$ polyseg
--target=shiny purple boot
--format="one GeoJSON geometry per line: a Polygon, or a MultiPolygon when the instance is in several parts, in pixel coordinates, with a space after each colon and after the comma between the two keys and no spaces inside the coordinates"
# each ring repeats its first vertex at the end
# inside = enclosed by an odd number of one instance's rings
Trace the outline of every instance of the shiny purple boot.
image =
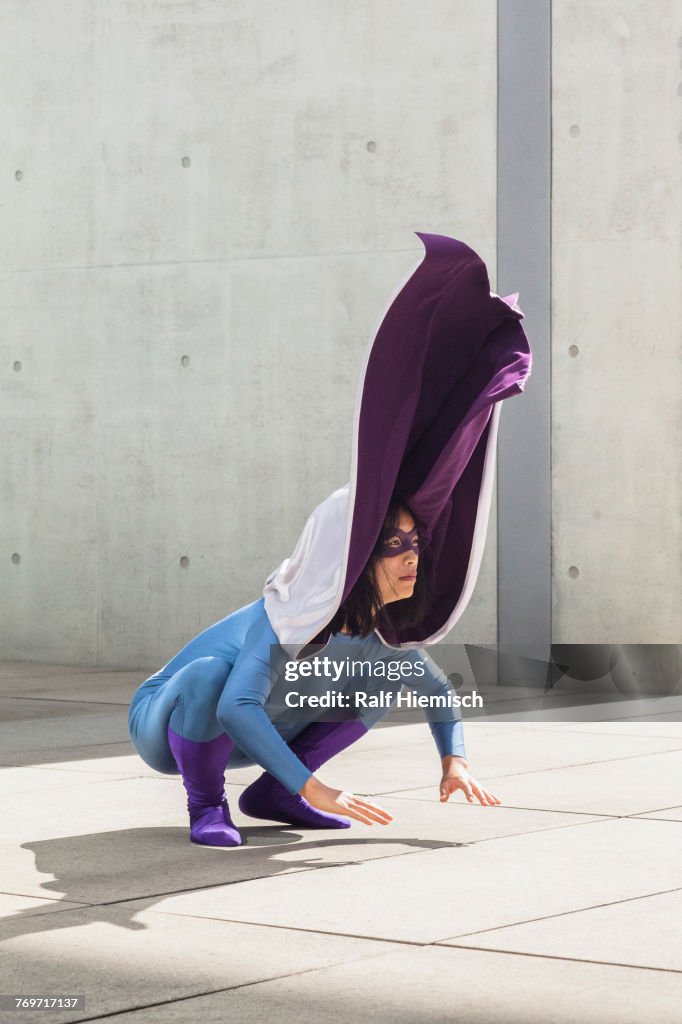
{"type": "Polygon", "coordinates": [[[234,745],[232,739],[225,733],[209,741],[199,742],[186,739],[175,732],[168,726],[168,740],[171,751],[182,776],[183,783],[188,795],[188,807],[190,822],[190,840],[197,844],[221,847],[232,847],[241,845],[241,836],[231,820],[224,789],[224,774],[229,755],[234,745]]]}
{"type": "MultiPolygon", "coordinates": [[[[298,793],[292,794],[270,774],[266,772],[242,792],[238,802],[240,810],[248,816],[309,828],[349,828],[351,823],[349,819],[315,809],[298,793]]],[[[313,772],[338,753],[366,734],[367,730],[361,721],[357,719],[343,722],[316,722],[311,724],[288,744],[290,748],[309,769],[313,772]]]]}

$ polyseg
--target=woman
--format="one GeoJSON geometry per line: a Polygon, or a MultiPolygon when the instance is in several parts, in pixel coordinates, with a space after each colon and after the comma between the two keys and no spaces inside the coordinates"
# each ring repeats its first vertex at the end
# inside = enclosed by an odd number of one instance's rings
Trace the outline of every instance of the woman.
{"type": "MultiPolygon", "coordinates": [[[[313,772],[362,736],[387,712],[389,705],[363,711],[360,717],[334,722],[272,721],[270,716],[278,701],[269,699],[282,687],[286,657],[269,621],[262,598],[238,610],[195,637],[164,668],[144,682],[134,694],[129,713],[129,736],[143,760],[162,773],[180,774],[187,792],[191,842],[214,846],[239,846],[242,840],[231,818],[224,791],[225,768],[258,763],[267,771],[241,794],[238,805],[245,815],[311,828],[349,828],[348,817],[369,825],[390,823],[392,816],[375,803],[323,783],[313,772]]],[[[415,520],[405,503],[394,497],[389,506],[381,536],[360,578],[330,624],[332,635],[323,652],[361,661],[395,660],[397,650],[384,644],[373,630],[380,625],[407,626],[418,621],[425,603],[426,577],[417,571],[421,555],[415,520]]],[[[501,802],[468,773],[458,708],[428,708],[424,711],[443,764],[439,798],[445,802],[458,788],[487,806],[501,802]]],[[[422,649],[401,650],[401,661],[421,661],[427,674],[411,677],[410,686],[424,694],[448,694],[452,690],[444,674],[422,649]]],[[[396,694],[405,680],[388,684],[382,679],[381,690],[396,694]]],[[[349,686],[352,675],[334,683],[349,686]]]]}
{"type": "MultiPolygon", "coordinates": [[[[360,379],[353,424],[351,479],[313,510],[291,554],[266,579],[262,598],[238,610],[198,635],[134,694],[129,717],[131,738],[142,758],[162,773],[181,773],[187,791],[192,842],[233,847],[242,841],[231,820],[224,793],[224,768],[259,763],[266,772],[239,797],[240,810],[253,817],[316,828],[348,828],[350,818],[369,824],[390,822],[392,816],[374,803],[321,783],[315,773],[322,764],[363,736],[390,707],[359,708],[359,716],[343,721],[303,721],[278,701],[286,682],[286,658],[298,659],[311,644],[377,666],[399,654],[401,662],[421,662],[425,674],[412,677],[410,686],[424,693],[452,696],[448,681],[419,645],[441,641],[461,617],[473,592],[483,553],[493,484],[496,439],[502,401],[521,393],[531,370],[531,355],[515,293],[502,298],[491,291],[485,262],[465,242],[442,235],[417,232],[425,253],[391,300],[368,349],[360,379]]],[[[458,708],[424,709],[442,762],[441,801],[458,789],[488,805],[501,802],[468,774],[458,708]]],[[[345,691],[354,684],[350,669],[338,682],[345,691]]],[[[397,694],[401,682],[387,688],[397,694]]]]}

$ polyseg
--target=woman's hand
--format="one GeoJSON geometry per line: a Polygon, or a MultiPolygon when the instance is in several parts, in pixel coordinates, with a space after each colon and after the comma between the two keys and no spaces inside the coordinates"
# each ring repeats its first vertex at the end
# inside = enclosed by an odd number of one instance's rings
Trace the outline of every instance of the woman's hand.
{"type": "Polygon", "coordinates": [[[378,806],[351,793],[331,788],[322,783],[312,775],[300,791],[300,795],[312,806],[319,810],[356,819],[370,826],[376,822],[386,825],[393,820],[392,815],[378,806]]]}
{"type": "Polygon", "coordinates": [[[461,789],[465,794],[468,802],[473,802],[474,796],[484,805],[496,805],[501,803],[500,799],[480,785],[476,781],[469,773],[465,761],[456,757],[443,758],[443,774],[440,785],[440,802],[447,802],[451,794],[461,789]]]}

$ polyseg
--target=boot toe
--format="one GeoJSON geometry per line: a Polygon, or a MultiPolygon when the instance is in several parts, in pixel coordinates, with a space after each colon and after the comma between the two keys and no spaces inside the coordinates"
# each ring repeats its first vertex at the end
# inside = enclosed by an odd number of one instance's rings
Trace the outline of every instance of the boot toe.
{"type": "Polygon", "coordinates": [[[214,807],[206,809],[192,824],[190,831],[190,840],[195,844],[221,847],[234,847],[242,845],[241,835],[224,811],[223,807],[214,807]]]}
{"type": "Polygon", "coordinates": [[[236,847],[242,845],[242,840],[238,831],[225,826],[222,829],[217,827],[198,830],[194,830],[190,832],[190,841],[198,845],[204,845],[218,847],[236,847]]]}

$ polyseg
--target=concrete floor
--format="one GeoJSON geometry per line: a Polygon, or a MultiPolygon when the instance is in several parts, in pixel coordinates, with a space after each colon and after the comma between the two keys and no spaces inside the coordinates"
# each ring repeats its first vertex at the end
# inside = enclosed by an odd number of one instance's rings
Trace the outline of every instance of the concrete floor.
{"type": "MultiPolygon", "coordinates": [[[[438,803],[439,759],[424,723],[378,727],[319,773],[327,782],[376,797],[394,816],[393,824],[320,833],[255,822],[236,810],[237,793],[260,771],[246,768],[228,775],[228,796],[246,845],[229,851],[198,847],[188,842],[184,791],[177,777],[159,776],[138,758],[126,737],[127,704],[144,674],[5,662],[0,668],[0,782],[3,798],[0,964],[2,995],[85,995],[85,1010],[49,1013],[53,1022],[98,1019],[125,1021],[277,1022],[402,1021],[515,1022],[669,1022],[682,1020],[682,725],[676,712],[594,723],[470,720],[465,728],[470,771],[504,801],[497,807],[469,806],[461,794],[446,805],[438,803]]],[[[36,1020],[35,1012],[18,1010],[2,1016],[9,1021],[36,1020]]]]}

